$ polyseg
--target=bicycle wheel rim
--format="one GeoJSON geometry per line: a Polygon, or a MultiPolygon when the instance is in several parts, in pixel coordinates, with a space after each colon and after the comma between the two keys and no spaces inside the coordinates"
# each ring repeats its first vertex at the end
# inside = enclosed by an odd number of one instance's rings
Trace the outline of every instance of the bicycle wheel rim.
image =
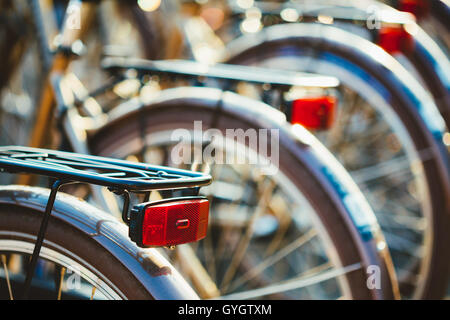
{"type": "MultiPolygon", "coordinates": [[[[120,300],[124,299],[124,295],[108,280],[101,280],[107,278],[81,258],[54,244],[46,242],[42,247],[38,264],[42,267],[49,268],[49,264],[63,268],[76,275],[76,281],[81,281],[74,285],[74,288],[82,289],[81,282],[86,282],[92,286],[92,291],[87,294],[84,291],[79,297],[88,299],[99,298],[99,291],[103,299],[114,300],[120,300]]],[[[25,259],[33,253],[35,237],[28,234],[2,231],[0,234],[0,255],[16,255],[23,256],[25,259]]],[[[11,272],[8,270],[8,277],[11,277],[11,272]]],[[[65,293],[60,292],[59,299],[65,293]]],[[[5,274],[5,268],[3,265],[3,273],[5,274]]],[[[34,299],[32,294],[31,299],[34,299]]]]}

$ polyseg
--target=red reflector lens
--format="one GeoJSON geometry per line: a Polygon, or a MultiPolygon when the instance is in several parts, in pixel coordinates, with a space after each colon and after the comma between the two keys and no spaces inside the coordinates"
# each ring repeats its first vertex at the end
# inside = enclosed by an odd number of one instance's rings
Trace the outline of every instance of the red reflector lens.
{"type": "Polygon", "coordinates": [[[184,200],[162,203],[145,208],[145,214],[142,225],[142,244],[145,246],[169,246],[192,242],[202,239],[206,236],[208,224],[209,206],[208,200],[204,199],[196,199],[192,200],[184,200]]]}
{"type": "Polygon", "coordinates": [[[315,97],[297,99],[292,102],[292,110],[291,123],[296,124],[300,124],[309,129],[326,129],[330,128],[334,120],[337,104],[337,100],[335,97],[327,96],[315,97]]]}
{"type": "Polygon", "coordinates": [[[377,44],[381,47],[386,51],[391,54],[410,51],[412,50],[414,45],[414,41],[412,37],[409,33],[405,31],[403,27],[382,27],[379,31],[377,44]]]}
{"type": "Polygon", "coordinates": [[[398,5],[398,9],[401,11],[407,12],[412,14],[418,19],[420,19],[424,17],[429,13],[430,5],[430,1],[426,0],[399,0],[398,5]]]}

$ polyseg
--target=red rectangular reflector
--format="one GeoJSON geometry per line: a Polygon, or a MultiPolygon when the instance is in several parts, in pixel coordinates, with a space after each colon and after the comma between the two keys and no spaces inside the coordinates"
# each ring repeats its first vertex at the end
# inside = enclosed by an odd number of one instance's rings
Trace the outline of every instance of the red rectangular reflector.
{"type": "Polygon", "coordinates": [[[337,98],[330,96],[321,96],[319,97],[314,97],[302,98],[294,100],[292,102],[291,123],[296,124],[300,124],[309,129],[327,129],[331,127],[334,120],[337,107],[337,98]]]}
{"type": "Polygon", "coordinates": [[[382,27],[379,31],[378,35],[377,44],[384,49],[388,53],[392,54],[411,51],[414,45],[414,40],[410,34],[401,26],[395,27],[382,27]]]}
{"type": "Polygon", "coordinates": [[[198,241],[206,236],[208,224],[209,207],[209,203],[206,198],[183,200],[164,202],[160,204],[148,205],[144,210],[144,216],[142,222],[142,245],[147,246],[169,246],[198,241]]]}

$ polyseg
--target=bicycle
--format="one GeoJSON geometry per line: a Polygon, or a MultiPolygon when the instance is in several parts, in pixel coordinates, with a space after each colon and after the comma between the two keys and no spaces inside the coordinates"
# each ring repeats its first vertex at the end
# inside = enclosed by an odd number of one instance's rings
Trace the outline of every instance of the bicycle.
{"type": "MultiPolygon", "coordinates": [[[[148,195],[142,204],[137,204],[130,209],[130,202],[125,201],[123,213],[129,228],[108,214],[78,199],[58,191],[64,184],[87,183],[108,187],[110,191],[128,198],[130,193],[148,194],[151,190],[189,188],[197,189],[211,182],[211,177],[205,174],[151,165],[49,150],[11,146],[13,147],[0,147],[0,172],[35,174],[49,177],[52,182],[51,189],[10,185],[0,187],[0,253],[3,269],[2,278],[6,284],[8,298],[35,299],[51,298],[100,299],[194,299],[199,298],[176,270],[154,249],[141,249],[147,247],[170,246],[199,240],[205,236],[209,206],[207,199],[198,196],[170,199],[163,202],[148,202],[148,195]],[[70,280],[70,275],[77,276],[76,283],[71,287],[64,283],[70,280]],[[33,278],[39,265],[41,271],[33,283],[33,278]]],[[[1,295],[6,293],[3,289],[1,295]]]]}

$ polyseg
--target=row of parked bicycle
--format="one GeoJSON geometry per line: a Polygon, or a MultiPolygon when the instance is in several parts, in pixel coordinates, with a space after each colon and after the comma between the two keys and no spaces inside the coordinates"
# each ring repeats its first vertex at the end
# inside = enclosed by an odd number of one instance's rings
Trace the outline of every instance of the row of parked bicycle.
{"type": "Polygon", "coordinates": [[[450,252],[450,173],[449,168],[450,124],[450,6],[443,0],[360,1],[159,0],[101,1],[59,0],[5,0],[0,3],[0,146],[0,297],[4,299],[343,299],[442,299],[448,295],[450,252]]]}

